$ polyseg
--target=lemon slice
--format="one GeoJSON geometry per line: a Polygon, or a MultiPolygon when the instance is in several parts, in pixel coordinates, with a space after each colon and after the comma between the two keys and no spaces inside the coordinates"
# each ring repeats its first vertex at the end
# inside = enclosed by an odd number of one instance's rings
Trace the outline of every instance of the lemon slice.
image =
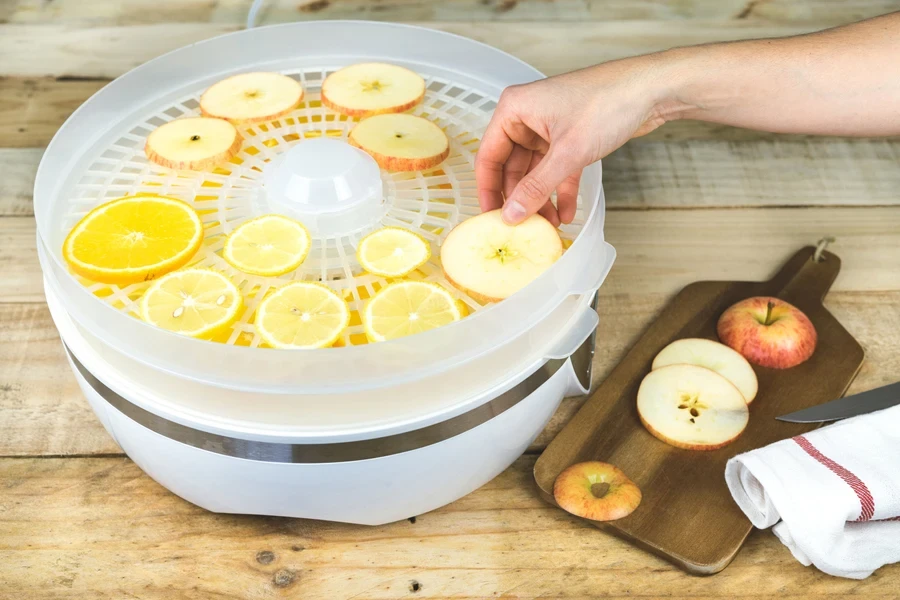
{"type": "Polygon", "coordinates": [[[406,275],[427,262],[431,255],[429,244],[423,237],[409,230],[398,227],[387,227],[369,234],[361,240],[357,252],[357,258],[361,266],[369,273],[385,277],[400,277],[406,275]]]}
{"type": "Polygon", "coordinates": [[[196,211],[183,201],[163,196],[143,195],[119,198],[106,203],[92,210],[75,225],[63,244],[63,256],[74,272],[89,279],[103,283],[127,284],[150,280],[181,267],[191,259],[200,247],[203,237],[203,226],[196,211]]]}
{"type": "Polygon", "coordinates": [[[214,335],[234,323],[238,317],[243,305],[243,301],[239,290],[235,284],[223,274],[208,269],[194,268],[171,273],[154,282],[141,298],[140,303],[141,316],[145,321],[161,328],[191,337],[205,337],[214,335]]]}
{"type": "Polygon", "coordinates": [[[252,219],[242,224],[227,237],[223,251],[223,257],[232,267],[249,274],[264,276],[278,276],[294,270],[305,260],[311,245],[310,235],[304,226],[296,221],[280,215],[271,214],[252,219]]]}
{"type": "Polygon", "coordinates": [[[462,316],[459,306],[454,297],[445,289],[436,283],[417,281],[401,281],[386,286],[371,299],[366,306],[362,317],[367,337],[374,342],[389,340],[426,331],[460,320],[462,316]]]}
{"type": "Polygon", "coordinates": [[[350,311],[346,302],[327,286],[316,282],[297,281],[280,288],[270,295],[260,304],[255,321],[258,332],[267,345],[275,348],[294,349],[323,348],[334,344],[349,324],[350,311]]]}

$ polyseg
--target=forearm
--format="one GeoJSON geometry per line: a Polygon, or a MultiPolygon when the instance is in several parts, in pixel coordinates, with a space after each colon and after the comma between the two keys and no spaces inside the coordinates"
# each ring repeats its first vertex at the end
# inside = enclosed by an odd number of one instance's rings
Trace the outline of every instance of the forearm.
{"type": "Polygon", "coordinates": [[[659,112],[667,120],[682,118],[702,120],[767,131],[832,135],[860,135],[871,136],[900,134],[900,12],[844,27],[792,38],[757,40],[674,49],[656,56],[662,81],[659,112]]]}

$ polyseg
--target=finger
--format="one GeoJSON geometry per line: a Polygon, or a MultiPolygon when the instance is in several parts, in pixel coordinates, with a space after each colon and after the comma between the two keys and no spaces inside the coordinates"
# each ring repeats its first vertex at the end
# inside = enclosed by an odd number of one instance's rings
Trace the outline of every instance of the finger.
{"type": "Polygon", "coordinates": [[[479,201],[482,210],[486,211],[503,207],[503,168],[514,147],[514,143],[505,132],[502,125],[503,116],[499,112],[495,112],[482,138],[481,144],[476,156],[475,165],[475,172],[479,201]]]}
{"type": "Polygon", "coordinates": [[[565,179],[557,188],[557,209],[560,221],[567,224],[573,222],[577,208],[577,202],[580,179],[583,171],[579,170],[565,179]]]}
{"type": "Polygon", "coordinates": [[[576,164],[562,151],[558,150],[562,145],[556,144],[550,148],[546,156],[522,179],[504,205],[503,210],[503,219],[509,224],[518,224],[542,208],[549,200],[551,192],[557,188],[567,177],[581,165],[576,164]]]}
{"type": "Polygon", "coordinates": [[[542,216],[555,227],[559,227],[560,223],[560,218],[557,210],[552,201],[548,200],[536,213],[542,216]]]}
{"type": "Polygon", "coordinates": [[[504,196],[508,198],[512,193],[519,181],[527,174],[532,162],[532,157],[534,153],[530,150],[518,144],[514,147],[504,167],[503,178],[503,190],[504,196]]]}
{"type": "Polygon", "coordinates": [[[544,154],[549,150],[549,142],[543,138],[536,132],[523,122],[517,119],[517,120],[505,123],[504,130],[507,135],[513,142],[526,148],[544,154]]]}
{"type": "MultiPolygon", "coordinates": [[[[556,208],[549,198],[548,201],[537,212],[557,228],[560,222],[558,213],[556,208]]],[[[531,163],[528,170],[529,172],[533,171],[544,157],[544,154],[535,152],[531,163]]]]}

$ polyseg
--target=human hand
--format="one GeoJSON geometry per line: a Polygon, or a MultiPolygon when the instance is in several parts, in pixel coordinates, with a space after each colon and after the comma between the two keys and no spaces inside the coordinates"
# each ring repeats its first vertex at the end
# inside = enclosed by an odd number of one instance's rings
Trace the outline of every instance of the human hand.
{"type": "Polygon", "coordinates": [[[483,137],[476,159],[475,170],[480,206],[485,211],[503,207],[503,219],[514,225],[538,212],[555,225],[571,222],[575,216],[579,182],[583,168],[609,154],[630,139],[648,133],[662,124],[673,114],[673,103],[667,101],[661,61],[656,54],[608,63],[523,85],[509,87],[503,93],[483,137]],[[554,189],[557,194],[557,206],[549,200],[554,189]]]}

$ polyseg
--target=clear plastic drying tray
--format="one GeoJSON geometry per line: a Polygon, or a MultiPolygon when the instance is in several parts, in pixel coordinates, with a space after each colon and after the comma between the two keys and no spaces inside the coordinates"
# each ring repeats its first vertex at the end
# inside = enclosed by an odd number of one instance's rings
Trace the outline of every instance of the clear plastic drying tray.
{"type": "Polygon", "coordinates": [[[47,150],[36,178],[35,201],[41,259],[47,279],[74,320],[105,343],[139,362],[182,376],[227,387],[284,392],[363,389],[426,376],[486,355],[503,342],[521,337],[569,296],[587,294],[600,287],[615,254],[603,241],[603,200],[600,163],[584,170],[579,211],[573,224],[562,228],[563,236],[575,241],[558,263],[520,293],[496,305],[485,307],[447,285],[474,313],[457,323],[419,335],[367,346],[359,322],[354,321],[342,340],[343,347],[320,350],[261,350],[250,317],[267,290],[289,279],[321,280],[343,293],[356,311],[385,281],[360,270],[353,255],[360,238],[382,225],[398,225],[418,231],[432,243],[434,258],[412,277],[445,283],[438,258],[441,240],[457,222],[479,212],[474,177],[474,158],[481,134],[503,87],[540,78],[539,72],[504,53],[465,38],[407,26],[354,22],[318,22],[289,24],[237,32],[174,51],[128,73],[99,92],[65,123],[47,150]],[[284,159],[285,151],[314,137],[344,140],[355,121],[326,109],[318,101],[320,83],[330,71],[345,65],[374,60],[396,63],[417,71],[427,80],[426,100],[413,111],[442,125],[451,140],[451,156],[432,172],[382,173],[384,206],[369,224],[336,232],[333,227],[317,231],[309,258],[298,270],[279,279],[250,276],[231,269],[218,254],[226,234],[246,218],[274,211],[263,190],[267,165],[284,159]],[[191,203],[202,213],[208,235],[197,264],[224,271],[243,289],[249,308],[222,344],[190,339],[151,326],[135,318],[135,303],[145,284],[122,287],[79,281],[66,268],[60,249],[65,234],[84,213],[105,200],[141,192],[171,195],[191,203]],[[198,96],[213,82],[231,74],[255,70],[276,70],[299,79],[307,92],[302,105],[292,114],[269,123],[242,127],[245,143],[236,160],[212,172],[171,171],[149,163],[142,154],[145,137],[155,127],[174,118],[198,113],[198,96]]]}

